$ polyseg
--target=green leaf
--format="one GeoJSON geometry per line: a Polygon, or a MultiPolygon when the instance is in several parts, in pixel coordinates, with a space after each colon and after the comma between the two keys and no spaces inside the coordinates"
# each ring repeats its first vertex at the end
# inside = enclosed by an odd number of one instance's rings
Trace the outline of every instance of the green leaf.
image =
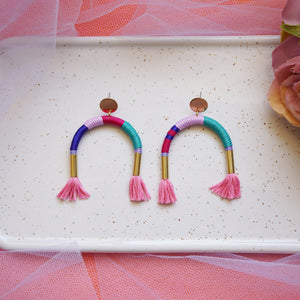
{"type": "Polygon", "coordinates": [[[282,30],[286,31],[286,32],[295,36],[299,38],[300,38],[300,24],[292,26],[293,25],[283,24],[281,26],[282,30]]]}

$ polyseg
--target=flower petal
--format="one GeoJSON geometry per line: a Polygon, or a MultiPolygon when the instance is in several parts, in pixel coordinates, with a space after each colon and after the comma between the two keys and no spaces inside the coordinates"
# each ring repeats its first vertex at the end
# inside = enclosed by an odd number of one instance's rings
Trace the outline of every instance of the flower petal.
{"type": "Polygon", "coordinates": [[[299,98],[300,95],[300,79],[299,81],[293,84],[293,89],[295,92],[295,94],[296,92],[299,98]]]}
{"type": "Polygon", "coordinates": [[[283,81],[282,81],[281,85],[287,87],[291,86],[296,83],[300,81],[300,75],[295,75],[293,74],[291,75],[283,81]]]}
{"type": "Polygon", "coordinates": [[[292,36],[288,38],[283,42],[276,48],[275,49],[272,54],[272,65],[274,72],[283,64],[288,60],[289,60],[295,57],[300,56],[300,47],[299,43],[300,39],[294,36],[292,36]]]}
{"type": "Polygon", "coordinates": [[[300,127],[300,121],[295,118],[292,114],[292,113],[288,111],[283,102],[281,96],[282,93],[284,97],[285,92],[284,91],[284,87],[280,89],[280,85],[276,78],[272,84],[269,91],[268,96],[268,100],[270,105],[273,109],[276,112],[280,115],[284,116],[291,124],[295,126],[300,127]]]}
{"type": "Polygon", "coordinates": [[[300,1],[298,0],[288,0],[286,5],[283,10],[282,15],[283,22],[289,25],[296,25],[300,24],[300,1]]]}
{"type": "Polygon", "coordinates": [[[281,65],[279,66],[277,70],[275,70],[275,76],[276,78],[279,82],[279,84],[295,72],[292,71],[297,70],[297,65],[299,65],[300,63],[300,56],[297,56],[287,61],[281,65]]]}
{"type": "Polygon", "coordinates": [[[291,87],[287,88],[285,88],[284,91],[285,103],[287,108],[293,115],[299,122],[300,120],[300,101],[298,96],[297,98],[297,95],[291,87]]]}
{"type": "Polygon", "coordinates": [[[300,76],[300,64],[296,65],[291,69],[291,72],[295,74],[299,74],[300,76]]]}
{"type": "Polygon", "coordinates": [[[285,114],[287,109],[282,101],[281,96],[280,86],[279,82],[275,79],[272,83],[270,88],[269,90],[268,99],[271,106],[274,110],[276,112],[281,115],[283,115],[285,114]]]}

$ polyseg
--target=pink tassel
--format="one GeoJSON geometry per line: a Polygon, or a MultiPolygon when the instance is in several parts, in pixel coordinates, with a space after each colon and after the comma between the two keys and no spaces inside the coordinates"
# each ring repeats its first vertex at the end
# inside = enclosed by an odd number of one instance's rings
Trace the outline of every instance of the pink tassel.
{"type": "Polygon", "coordinates": [[[130,200],[133,201],[142,201],[151,199],[151,197],[147,189],[145,184],[140,176],[133,176],[130,178],[129,187],[129,192],[130,200]]]}
{"type": "Polygon", "coordinates": [[[236,174],[232,173],[233,174],[227,174],[227,175],[223,181],[214,186],[210,187],[213,193],[217,194],[223,198],[229,199],[229,200],[242,197],[241,196],[240,187],[240,183],[239,179],[236,174]]]}
{"type": "Polygon", "coordinates": [[[68,181],[66,185],[64,187],[58,194],[57,196],[59,199],[66,200],[69,198],[70,201],[75,201],[78,196],[81,199],[87,199],[90,195],[84,189],[80,181],[77,177],[71,177],[68,181]]]}
{"type": "Polygon", "coordinates": [[[173,185],[169,179],[163,179],[160,181],[159,190],[159,201],[157,201],[161,204],[170,204],[174,203],[177,199],[175,194],[173,185]]]}

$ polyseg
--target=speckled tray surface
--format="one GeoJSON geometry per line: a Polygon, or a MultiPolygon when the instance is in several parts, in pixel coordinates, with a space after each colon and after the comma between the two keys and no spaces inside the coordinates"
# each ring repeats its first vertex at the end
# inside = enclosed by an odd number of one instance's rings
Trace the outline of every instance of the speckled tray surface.
{"type": "Polygon", "coordinates": [[[46,74],[27,95],[18,99],[0,125],[0,247],[8,249],[48,246],[75,240],[83,251],[109,251],[114,252],[167,251],[300,252],[300,183],[299,179],[300,161],[300,130],[291,126],[271,110],[267,102],[267,92],[273,77],[271,66],[271,52],[279,42],[279,37],[253,37],[146,38],[74,38],[58,40],[55,58],[46,74]],[[236,171],[240,178],[242,196],[239,200],[226,201],[212,194],[208,188],[222,180],[226,174],[225,156],[221,142],[213,132],[200,126],[184,130],[173,140],[170,152],[170,178],[174,184],[178,200],[175,205],[163,206],[157,204],[158,188],[161,174],[160,151],[165,134],[176,121],[193,113],[189,108],[189,101],[201,92],[209,105],[205,115],[216,119],[226,128],[232,139],[234,147],[236,171]],[[143,144],[141,175],[153,197],[149,202],[131,203],[128,196],[128,184],[132,169],[134,151],[130,140],[119,128],[107,126],[95,129],[84,136],[78,151],[78,164],[79,176],[85,188],[92,195],[89,199],[70,203],[57,200],[56,195],[69,178],[69,148],[74,132],[88,119],[99,114],[99,101],[109,94],[118,101],[119,109],[114,115],[130,122],[139,133],[143,144]]]}

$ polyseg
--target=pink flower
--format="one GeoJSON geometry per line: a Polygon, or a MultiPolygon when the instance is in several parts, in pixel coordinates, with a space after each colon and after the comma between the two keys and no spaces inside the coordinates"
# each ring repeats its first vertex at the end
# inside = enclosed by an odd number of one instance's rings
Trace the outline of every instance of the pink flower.
{"type": "Polygon", "coordinates": [[[295,126],[300,127],[300,52],[299,37],[291,36],[277,47],[273,52],[272,62],[275,78],[270,88],[268,98],[270,104],[275,111],[286,118],[289,122],[295,126]]]}
{"type": "Polygon", "coordinates": [[[298,0],[288,0],[283,10],[282,15],[283,22],[286,24],[292,25],[296,25],[300,24],[300,1],[298,0]]]}

